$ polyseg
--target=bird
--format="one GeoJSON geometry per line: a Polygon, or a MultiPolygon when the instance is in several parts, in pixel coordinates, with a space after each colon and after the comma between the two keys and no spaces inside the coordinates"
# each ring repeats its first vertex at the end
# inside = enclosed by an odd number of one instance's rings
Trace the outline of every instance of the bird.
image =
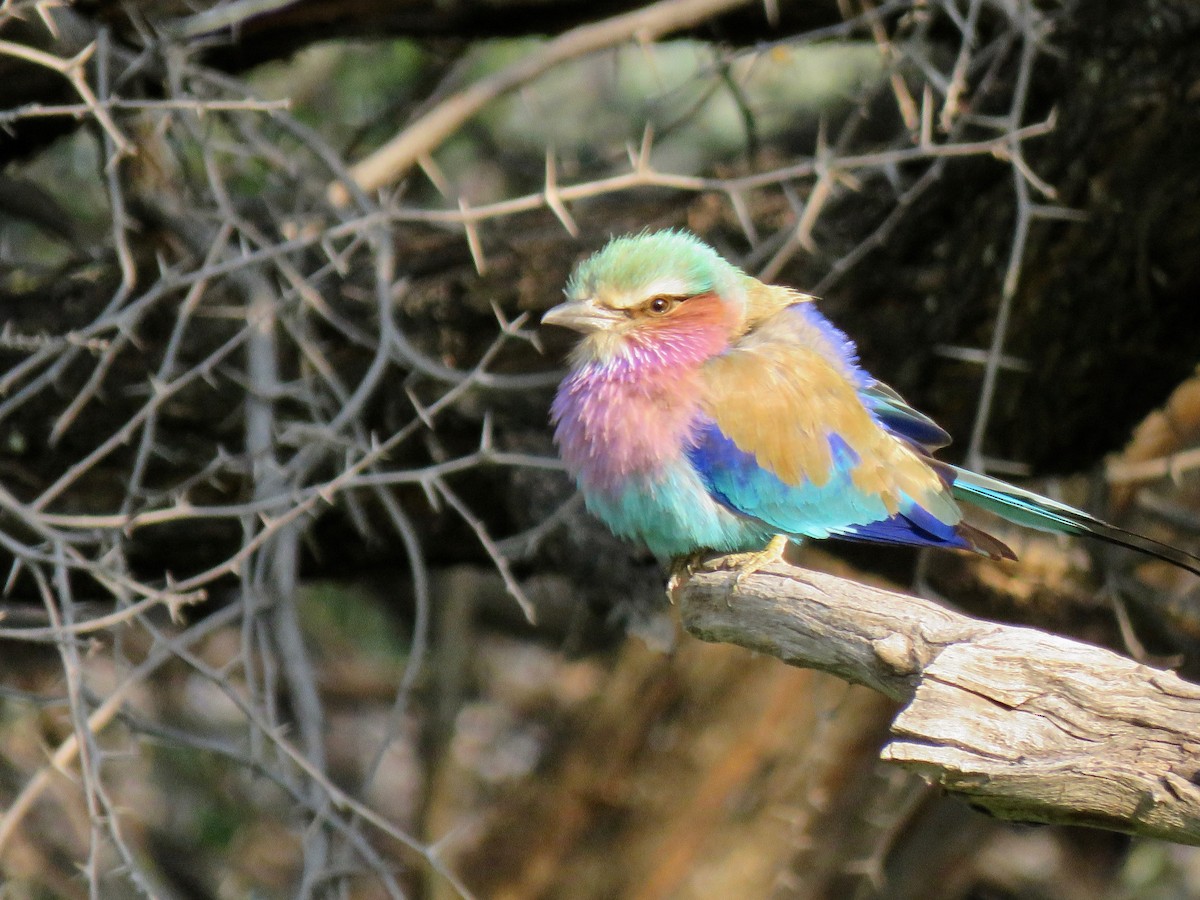
{"type": "Polygon", "coordinates": [[[963,507],[983,508],[1012,523],[1041,531],[1092,537],[1160,558],[1200,575],[1200,558],[1018,486],[938,460],[933,453],[951,442],[946,431],[861,367],[854,342],[819,311],[813,296],[751,277],[689,231],[668,229],[615,237],[576,267],[567,282],[565,301],[543,313],[541,323],[580,332],[550,410],[555,443],[589,510],[620,537],[638,540],[672,567],[672,585],[706,553],[723,554],[719,567],[738,569],[740,578],[782,558],[789,544],[823,538],[970,551],[995,559],[1017,558],[1006,543],[964,520],[963,507]]]}

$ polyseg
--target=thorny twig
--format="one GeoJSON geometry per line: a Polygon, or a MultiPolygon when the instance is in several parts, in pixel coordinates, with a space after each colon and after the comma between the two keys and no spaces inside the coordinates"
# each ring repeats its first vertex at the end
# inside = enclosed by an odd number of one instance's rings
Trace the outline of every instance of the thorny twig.
{"type": "Polygon", "coordinates": [[[751,248],[746,258],[775,275],[795,254],[820,251],[829,219],[869,185],[892,195],[888,211],[850,248],[828,260],[819,291],[843,277],[906,222],[916,201],[964,158],[989,158],[1010,169],[1017,210],[993,343],[987,351],[971,459],[980,464],[1009,312],[1022,271],[1031,221],[1062,212],[1033,200],[1054,194],[1025,160],[1024,145],[1052,131],[1055,118],[1030,122],[1024,104],[1042,40],[1037,12],[1029,2],[912,3],[901,0],[866,7],[842,23],[738,53],[717,53],[706,95],[733,94],[748,132],[763,142],[736,65],[740,58],[822,41],[863,38],[879,52],[881,78],[858,101],[864,111],[879,90],[905,124],[890,140],[864,143],[856,116],[825,129],[812,153],[757,159],[725,176],[670,170],[659,162],[652,123],[625,149],[622,134],[595,157],[622,161],[587,169],[549,147],[537,161],[542,181],[475,203],[440,168],[435,154],[444,139],[498,96],[584,54],[636,40],[653,56],[652,38],[739,5],[739,0],[668,0],[564,34],[513,66],[441,98],[369,160],[352,167],[322,135],[290,114],[288,102],[256,98],[244,83],[168,52],[190,36],[237,25],[275,2],[226,4],[218,14],[199,13],[146,44],[144,54],[164,53],[156,99],[123,95],[129,82],[107,32],[70,59],[0,39],[0,54],[55,72],[81,101],[0,111],[0,127],[45,117],[80,117],[92,124],[110,227],[101,255],[113,274],[103,301],[59,330],[25,331],[6,321],[0,334],[0,420],[21,437],[35,408],[51,421],[58,467],[25,485],[0,487],[0,547],[12,562],[6,590],[14,603],[26,594],[45,608],[45,624],[0,623],[0,639],[56,643],[70,717],[69,732],[14,796],[0,820],[0,864],[58,772],[78,772],[77,792],[89,830],[80,864],[95,892],[109,848],[142,892],[157,893],[124,821],[99,736],[120,720],[135,738],[169,735],[133,698],[166,668],[179,664],[219,688],[237,714],[246,744],[221,755],[249,773],[266,773],[307,815],[300,889],[312,891],[356,866],[371,872],[391,897],[404,891],[372,829],[400,843],[462,896],[470,895],[440,851],[363,801],[416,701],[413,691],[426,668],[431,598],[425,503],[444,506],[467,526],[531,621],[535,612],[513,568],[579,509],[578,497],[559,499],[538,524],[510,536],[494,536],[475,500],[455,480],[490,468],[560,469],[543,451],[509,451],[492,440],[488,413],[478,447],[446,454],[436,440],[451,409],[478,416],[478,408],[553,386],[560,373],[497,366],[511,347],[531,340],[524,317],[500,318],[494,342],[465,363],[446,359],[416,324],[409,304],[420,291],[408,240],[456,232],[481,273],[503,252],[496,233],[542,214],[572,239],[595,231],[597,199],[710,195],[723,202],[751,248]],[[327,718],[318,670],[294,608],[302,541],[330,506],[343,510],[351,528],[402,546],[414,607],[409,650],[381,742],[361,771],[355,797],[333,783],[323,742],[327,718]],[[149,565],[130,550],[180,535],[197,544],[233,535],[223,551],[177,572],[149,565]],[[943,72],[929,60],[926,31],[897,34],[893,24],[916,7],[959,30],[943,72]],[[374,199],[375,189],[419,162],[445,199],[374,199]],[[220,666],[201,651],[213,634],[241,628],[238,651],[220,666]],[[983,99],[1007,103],[1008,115],[983,123],[970,108],[983,99]],[[791,198],[793,212],[778,219],[758,214],[761,206],[791,198]],[[984,42],[980,22],[985,13],[1010,22],[984,42]],[[182,440],[181,428],[222,434],[220,439],[182,440]],[[208,600],[193,624],[178,623],[187,608],[208,600]],[[122,676],[107,684],[97,674],[104,661],[122,676]],[[1000,70],[1017,73],[1009,96],[1000,70]]]}

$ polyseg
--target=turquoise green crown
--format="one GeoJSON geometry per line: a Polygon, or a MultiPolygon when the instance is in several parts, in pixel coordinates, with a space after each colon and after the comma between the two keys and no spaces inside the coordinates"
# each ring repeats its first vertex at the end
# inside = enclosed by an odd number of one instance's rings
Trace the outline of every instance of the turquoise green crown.
{"type": "Polygon", "coordinates": [[[660,279],[677,279],[683,282],[689,294],[698,294],[715,290],[723,296],[732,297],[741,281],[746,277],[742,271],[728,262],[711,247],[689,232],[672,229],[613,238],[606,246],[578,265],[568,282],[566,292],[569,298],[580,299],[594,295],[601,286],[620,291],[634,292],[660,279]]]}

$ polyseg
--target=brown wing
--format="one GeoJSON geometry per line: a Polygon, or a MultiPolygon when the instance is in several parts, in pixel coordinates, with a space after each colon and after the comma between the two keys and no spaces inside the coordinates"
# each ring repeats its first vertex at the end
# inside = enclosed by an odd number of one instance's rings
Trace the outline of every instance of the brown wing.
{"type": "Polygon", "coordinates": [[[732,349],[705,364],[705,408],[723,434],[786,484],[826,484],[837,466],[848,471],[856,489],[882,498],[890,514],[898,511],[905,496],[948,525],[960,521],[961,514],[943,482],[918,451],[883,428],[865,406],[855,379],[855,372],[830,343],[828,336],[808,319],[783,310],[740,339],[732,349]],[[851,453],[834,454],[838,441],[851,453]]]}

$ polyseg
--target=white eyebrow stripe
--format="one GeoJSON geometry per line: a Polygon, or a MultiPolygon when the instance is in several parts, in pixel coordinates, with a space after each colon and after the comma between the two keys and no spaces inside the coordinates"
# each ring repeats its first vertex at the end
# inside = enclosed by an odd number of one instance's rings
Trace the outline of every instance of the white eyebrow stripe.
{"type": "Polygon", "coordinates": [[[674,296],[689,296],[695,292],[682,279],[674,277],[664,277],[649,283],[645,286],[644,295],[646,299],[657,295],[674,296]]]}
{"type": "Polygon", "coordinates": [[[657,296],[680,297],[689,297],[697,292],[681,278],[675,277],[661,277],[642,286],[635,292],[609,292],[602,289],[596,293],[603,304],[616,309],[631,309],[640,306],[650,299],[657,296]]]}

